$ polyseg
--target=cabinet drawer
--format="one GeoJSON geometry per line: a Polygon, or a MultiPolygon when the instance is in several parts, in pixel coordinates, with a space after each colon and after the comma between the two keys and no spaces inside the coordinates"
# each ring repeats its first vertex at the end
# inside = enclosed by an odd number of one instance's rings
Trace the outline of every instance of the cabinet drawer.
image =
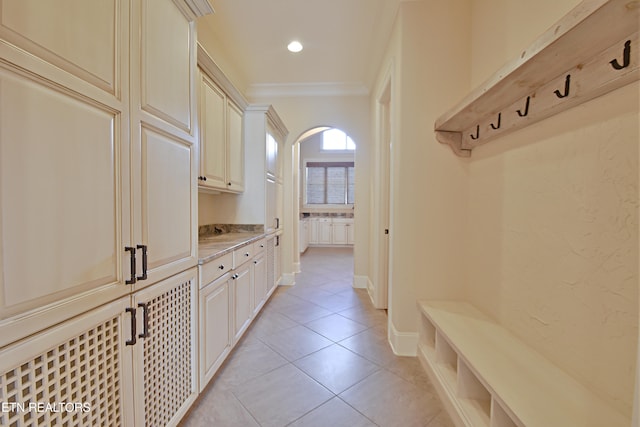
{"type": "Polygon", "coordinates": [[[259,240],[253,244],[253,255],[256,256],[262,253],[264,253],[264,251],[266,247],[266,238],[265,240],[264,238],[259,240]]]}
{"type": "Polygon", "coordinates": [[[233,251],[233,265],[235,269],[249,260],[253,258],[254,252],[254,244],[249,244],[233,251]]]}
{"type": "Polygon", "coordinates": [[[230,270],[233,268],[233,253],[228,253],[213,260],[201,266],[202,272],[200,287],[201,288],[230,270]]]}

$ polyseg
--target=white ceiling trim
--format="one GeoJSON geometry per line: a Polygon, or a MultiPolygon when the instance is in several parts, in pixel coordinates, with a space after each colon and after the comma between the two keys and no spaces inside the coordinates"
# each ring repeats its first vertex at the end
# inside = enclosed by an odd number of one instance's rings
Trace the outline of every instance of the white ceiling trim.
{"type": "Polygon", "coordinates": [[[299,83],[279,84],[275,83],[259,84],[254,84],[249,86],[246,92],[247,97],[252,98],[285,97],[324,96],[367,96],[369,92],[368,88],[362,83],[334,82],[320,83],[299,83]]]}

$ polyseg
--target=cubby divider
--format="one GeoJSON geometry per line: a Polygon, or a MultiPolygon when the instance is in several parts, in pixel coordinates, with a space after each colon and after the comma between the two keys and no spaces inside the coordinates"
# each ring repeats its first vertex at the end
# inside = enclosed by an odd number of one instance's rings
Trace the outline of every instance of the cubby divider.
{"type": "Polygon", "coordinates": [[[456,376],[458,363],[457,362],[458,357],[457,354],[451,346],[446,340],[443,335],[436,331],[435,341],[436,345],[436,362],[442,365],[448,372],[452,377],[455,383],[456,376]]]}
{"type": "Polygon", "coordinates": [[[473,426],[489,426],[489,422],[491,413],[491,394],[461,358],[458,358],[457,381],[457,395],[465,407],[466,413],[473,421],[473,426]]]}
{"type": "Polygon", "coordinates": [[[425,345],[432,350],[435,349],[436,331],[435,327],[430,320],[423,316],[421,316],[420,330],[419,334],[420,338],[420,344],[425,345]]]}
{"type": "Polygon", "coordinates": [[[511,418],[498,402],[494,399],[492,399],[491,406],[491,422],[490,427],[521,427],[516,423],[511,418]]]}

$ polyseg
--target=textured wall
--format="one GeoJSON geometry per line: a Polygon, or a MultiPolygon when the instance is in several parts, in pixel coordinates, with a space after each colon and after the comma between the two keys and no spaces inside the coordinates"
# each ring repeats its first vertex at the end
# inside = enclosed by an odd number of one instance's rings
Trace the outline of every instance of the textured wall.
{"type": "MultiPolygon", "coordinates": [[[[639,124],[638,115],[639,87],[636,83],[558,115],[475,150],[469,166],[469,299],[567,371],[605,396],[627,414],[631,414],[638,331],[638,158],[639,124]]],[[[525,21],[526,10],[502,18],[510,21],[508,28],[496,24],[505,37],[518,37],[519,25],[530,30],[536,21],[525,21]]],[[[492,52],[493,37],[474,32],[475,59],[479,61],[483,52],[492,52]]],[[[475,18],[483,22],[477,28],[490,27],[491,13],[484,8],[475,18]]],[[[544,18],[539,32],[549,25],[544,18]]],[[[494,56],[495,70],[502,63],[494,56]]]]}

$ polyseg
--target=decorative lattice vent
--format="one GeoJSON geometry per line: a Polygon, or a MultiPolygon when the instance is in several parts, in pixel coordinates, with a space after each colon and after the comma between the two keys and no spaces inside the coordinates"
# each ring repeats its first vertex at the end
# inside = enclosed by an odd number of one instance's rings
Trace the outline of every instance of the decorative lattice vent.
{"type": "Polygon", "coordinates": [[[146,426],[165,426],[190,396],[194,387],[192,375],[191,323],[192,315],[191,299],[192,281],[188,281],[148,301],[149,331],[150,336],[142,341],[144,348],[144,384],[145,416],[146,426]]]}
{"type": "Polygon", "coordinates": [[[122,425],[120,370],[119,361],[120,342],[119,331],[119,317],[115,317],[14,367],[2,373],[0,379],[0,402],[5,406],[0,414],[0,426],[111,426],[122,425]]]}

